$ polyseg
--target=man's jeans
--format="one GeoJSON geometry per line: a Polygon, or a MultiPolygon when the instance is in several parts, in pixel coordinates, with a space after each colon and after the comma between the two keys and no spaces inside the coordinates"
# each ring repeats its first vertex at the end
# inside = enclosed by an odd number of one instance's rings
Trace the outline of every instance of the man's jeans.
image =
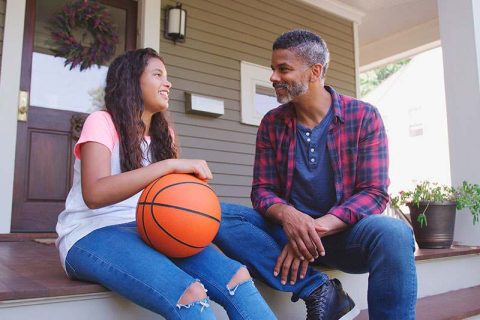
{"type": "MultiPolygon", "coordinates": [[[[411,229],[402,221],[381,215],[372,215],[361,220],[345,231],[321,239],[327,255],[317,259],[314,265],[327,265],[348,273],[369,273],[368,302],[370,319],[415,319],[415,311],[417,287],[416,271],[414,259],[414,241],[411,229]]],[[[274,278],[273,271],[276,260],[288,240],[280,225],[268,222],[263,216],[253,209],[239,205],[222,203],[222,220],[220,230],[214,241],[227,255],[246,265],[254,276],[259,278],[275,289],[293,293],[293,301],[307,297],[328,279],[326,275],[310,267],[305,278],[297,280],[296,285],[280,284],[280,276],[274,278]]]]}
{"type": "Polygon", "coordinates": [[[191,284],[200,280],[207,290],[207,295],[225,308],[230,319],[275,319],[275,317],[255,287],[251,279],[232,288],[226,286],[242,265],[228,258],[212,246],[207,247],[199,253],[191,257],[180,259],[170,259],[146,245],[138,235],[135,222],[102,228],[94,231],[75,243],[67,255],[66,266],[68,274],[73,278],[99,283],[138,304],[169,319],[216,319],[206,299],[187,305],[178,304],[179,299],[191,284]]]}

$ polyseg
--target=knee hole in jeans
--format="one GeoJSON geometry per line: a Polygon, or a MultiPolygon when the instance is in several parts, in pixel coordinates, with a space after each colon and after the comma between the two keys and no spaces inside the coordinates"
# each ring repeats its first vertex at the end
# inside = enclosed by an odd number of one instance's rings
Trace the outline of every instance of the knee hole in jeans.
{"type": "Polygon", "coordinates": [[[188,287],[180,298],[178,302],[178,304],[184,305],[188,305],[195,302],[206,299],[207,298],[206,291],[204,287],[199,281],[196,281],[193,283],[188,287]]]}
{"type": "Polygon", "coordinates": [[[227,285],[227,288],[231,295],[233,295],[238,287],[240,285],[252,279],[246,267],[241,267],[235,274],[231,279],[227,285]]]}

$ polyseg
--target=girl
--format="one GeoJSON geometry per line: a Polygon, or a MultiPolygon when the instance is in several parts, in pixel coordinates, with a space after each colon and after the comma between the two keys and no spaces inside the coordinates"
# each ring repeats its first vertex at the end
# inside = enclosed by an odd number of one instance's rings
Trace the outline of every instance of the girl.
{"type": "Polygon", "coordinates": [[[169,319],[214,319],[205,288],[212,299],[223,306],[231,319],[275,319],[273,314],[254,286],[248,271],[237,262],[228,258],[211,246],[191,257],[182,259],[170,259],[146,245],[137,234],[135,219],[136,202],[143,188],[155,179],[170,173],[191,173],[202,179],[212,179],[212,173],[204,160],[178,159],[172,132],[163,114],[167,110],[171,84],[167,79],[167,74],[163,60],[153,49],[148,48],[127,52],[116,58],[109,67],[106,81],[105,98],[106,111],[93,112],[86,120],[79,140],[75,146],[74,183],[66,201],[66,208],[59,216],[57,227],[58,238],[57,243],[64,269],[71,278],[99,283],[138,304],[169,319]]]}

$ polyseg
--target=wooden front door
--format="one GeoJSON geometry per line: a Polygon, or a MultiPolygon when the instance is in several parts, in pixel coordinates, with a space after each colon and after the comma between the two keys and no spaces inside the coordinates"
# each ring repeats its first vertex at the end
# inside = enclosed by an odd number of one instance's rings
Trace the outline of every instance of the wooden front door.
{"type": "MultiPolygon", "coordinates": [[[[28,99],[27,120],[18,120],[17,133],[12,221],[11,232],[54,232],[58,214],[64,209],[64,204],[72,182],[73,158],[72,149],[74,144],[71,121],[73,116],[88,113],[99,107],[107,66],[94,66],[81,72],[78,67],[70,71],[68,66],[63,66],[64,58],[54,57],[50,32],[48,28],[51,17],[60,11],[66,0],[27,0],[20,90],[28,99]]],[[[137,2],[133,0],[101,0],[102,5],[107,7],[119,38],[119,42],[114,55],[136,48],[136,30],[137,2]]]]}

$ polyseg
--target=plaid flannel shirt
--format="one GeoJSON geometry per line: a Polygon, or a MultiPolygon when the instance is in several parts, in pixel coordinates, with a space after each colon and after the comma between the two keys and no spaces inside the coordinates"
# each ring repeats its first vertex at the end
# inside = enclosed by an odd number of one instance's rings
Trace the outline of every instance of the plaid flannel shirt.
{"type": "MultiPolygon", "coordinates": [[[[388,168],[388,144],[383,122],[377,109],[371,105],[350,97],[338,94],[333,88],[326,86],[332,97],[332,106],[334,110],[334,117],[328,131],[327,144],[334,172],[336,195],[336,203],[328,213],[337,217],[348,224],[353,224],[368,215],[382,213],[389,199],[387,190],[389,185],[388,168]]],[[[251,198],[253,207],[263,214],[274,204],[278,203],[289,204],[295,165],[296,123],[296,110],[290,102],[272,110],[265,115],[258,129],[256,144],[256,151],[251,198]]]]}

